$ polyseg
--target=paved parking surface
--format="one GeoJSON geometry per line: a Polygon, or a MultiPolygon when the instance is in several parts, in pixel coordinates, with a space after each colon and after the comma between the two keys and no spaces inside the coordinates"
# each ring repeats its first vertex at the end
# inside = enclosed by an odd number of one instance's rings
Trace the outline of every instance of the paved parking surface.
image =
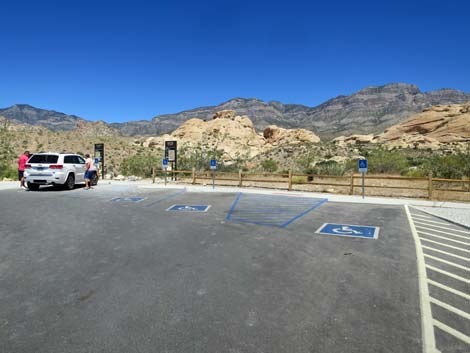
{"type": "Polygon", "coordinates": [[[422,352],[419,286],[414,241],[404,208],[400,206],[366,205],[328,202],[322,199],[307,200],[277,195],[244,197],[231,193],[190,193],[183,189],[147,190],[129,186],[99,186],[94,190],[20,192],[13,190],[0,191],[0,352],[334,352],[422,352]],[[378,239],[348,238],[314,233],[326,222],[331,223],[373,225],[381,228],[378,239]],[[207,212],[191,210],[167,211],[171,205],[211,205],[207,212]]]}
{"type": "Polygon", "coordinates": [[[464,228],[415,209],[411,209],[412,222],[417,234],[422,252],[421,256],[425,266],[424,281],[427,288],[424,299],[425,305],[429,306],[431,317],[425,323],[434,339],[434,346],[443,353],[470,352],[470,231],[464,228]]]}

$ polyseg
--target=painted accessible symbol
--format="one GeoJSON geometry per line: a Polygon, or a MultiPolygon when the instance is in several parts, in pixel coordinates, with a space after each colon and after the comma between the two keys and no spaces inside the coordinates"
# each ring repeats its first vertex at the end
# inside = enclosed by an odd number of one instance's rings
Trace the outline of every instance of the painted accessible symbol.
{"type": "Polygon", "coordinates": [[[344,235],[361,235],[363,234],[359,231],[352,229],[348,226],[343,226],[340,228],[336,228],[332,229],[333,232],[344,235]]]}

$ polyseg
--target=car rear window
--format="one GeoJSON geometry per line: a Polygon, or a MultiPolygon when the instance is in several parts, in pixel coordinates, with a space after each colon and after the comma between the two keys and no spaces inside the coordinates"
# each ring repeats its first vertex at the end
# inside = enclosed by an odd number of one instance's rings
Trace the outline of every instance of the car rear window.
{"type": "Polygon", "coordinates": [[[37,163],[52,164],[57,163],[58,159],[58,156],[56,155],[48,155],[42,154],[40,155],[34,155],[29,159],[28,163],[37,163]]]}

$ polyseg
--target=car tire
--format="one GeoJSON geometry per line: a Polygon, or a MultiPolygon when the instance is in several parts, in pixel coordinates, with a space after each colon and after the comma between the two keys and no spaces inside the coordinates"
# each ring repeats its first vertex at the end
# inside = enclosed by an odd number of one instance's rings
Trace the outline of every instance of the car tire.
{"type": "Polygon", "coordinates": [[[91,184],[94,186],[96,186],[98,183],[99,178],[97,174],[98,173],[94,173],[93,179],[91,180],[91,184]]]}
{"type": "Polygon", "coordinates": [[[64,186],[66,189],[71,190],[74,188],[75,184],[75,178],[73,174],[69,174],[65,183],[64,186]]]}
{"type": "Polygon", "coordinates": [[[40,186],[39,184],[36,184],[28,182],[27,185],[29,190],[34,191],[38,191],[40,186]]]}

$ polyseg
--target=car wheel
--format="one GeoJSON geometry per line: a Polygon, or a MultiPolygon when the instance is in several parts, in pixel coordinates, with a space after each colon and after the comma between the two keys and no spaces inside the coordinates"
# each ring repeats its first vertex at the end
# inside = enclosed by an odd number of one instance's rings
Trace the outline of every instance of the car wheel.
{"type": "Polygon", "coordinates": [[[66,189],[71,190],[74,188],[75,184],[75,178],[73,174],[69,174],[66,181],[64,186],[65,186],[66,189]]]}
{"type": "Polygon", "coordinates": [[[95,186],[97,185],[99,177],[98,177],[97,173],[94,173],[93,179],[91,181],[92,185],[95,186]]]}
{"type": "Polygon", "coordinates": [[[40,186],[39,184],[36,184],[28,182],[27,185],[28,185],[28,189],[32,191],[38,191],[40,186]]]}

